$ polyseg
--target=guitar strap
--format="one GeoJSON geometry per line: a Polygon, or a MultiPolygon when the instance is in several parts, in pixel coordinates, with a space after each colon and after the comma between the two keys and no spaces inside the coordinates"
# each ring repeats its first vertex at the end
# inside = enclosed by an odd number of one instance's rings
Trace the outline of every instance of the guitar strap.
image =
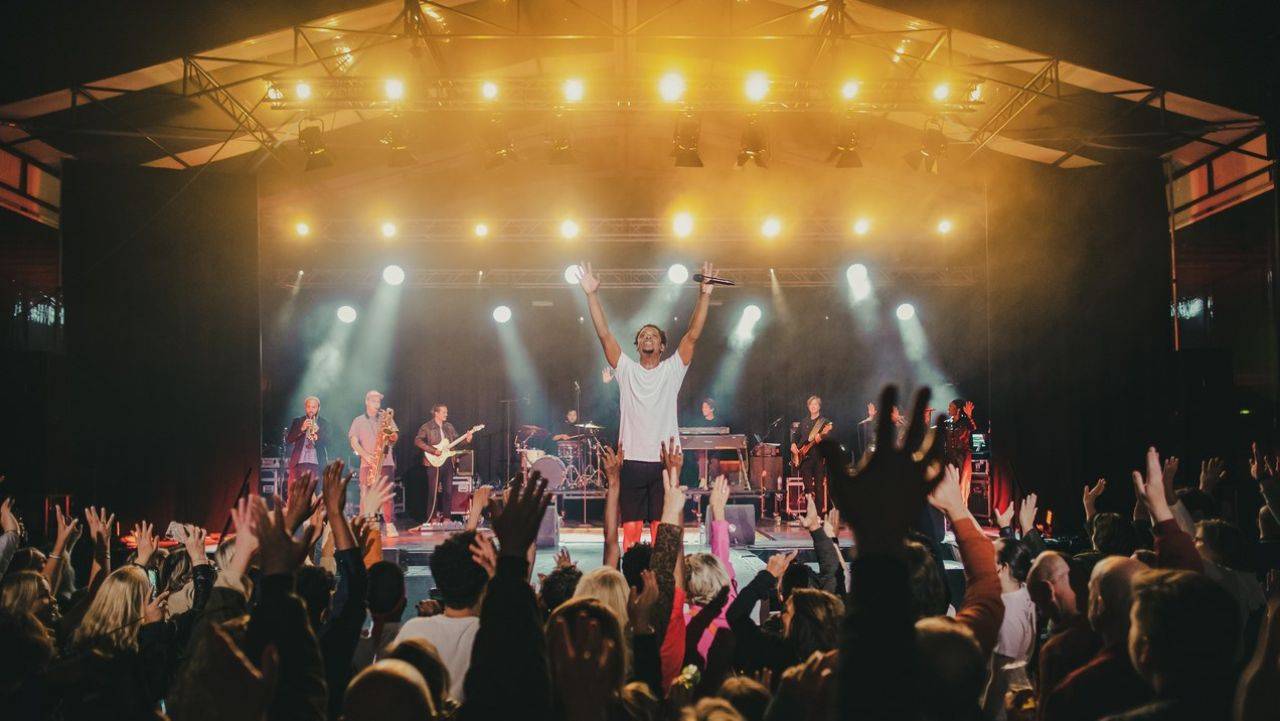
{"type": "Polygon", "coordinates": [[[820,416],[815,422],[811,428],[807,440],[812,443],[829,422],[825,417],[820,416]]]}

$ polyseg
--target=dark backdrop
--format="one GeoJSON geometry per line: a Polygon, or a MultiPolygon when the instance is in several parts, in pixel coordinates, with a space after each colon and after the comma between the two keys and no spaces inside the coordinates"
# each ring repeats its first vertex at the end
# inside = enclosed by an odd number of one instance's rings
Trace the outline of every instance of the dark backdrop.
{"type": "Polygon", "coordinates": [[[258,244],[254,179],[207,170],[177,171],[68,162],[64,164],[62,207],[63,274],[69,390],[57,453],[56,485],[75,493],[77,505],[108,502],[126,524],[140,517],[203,523],[218,530],[246,469],[257,465],[260,431],[258,244]]]}

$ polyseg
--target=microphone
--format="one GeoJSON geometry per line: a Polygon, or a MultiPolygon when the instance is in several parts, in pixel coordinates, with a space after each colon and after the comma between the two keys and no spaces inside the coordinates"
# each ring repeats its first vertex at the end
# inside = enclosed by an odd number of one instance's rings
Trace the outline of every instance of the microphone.
{"type": "Polygon", "coordinates": [[[715,276],[706,276],[696,272],[692,277],[695,282],[713,285],[730,286],[735,286],[736,282],[731,280],[715,276]]]}

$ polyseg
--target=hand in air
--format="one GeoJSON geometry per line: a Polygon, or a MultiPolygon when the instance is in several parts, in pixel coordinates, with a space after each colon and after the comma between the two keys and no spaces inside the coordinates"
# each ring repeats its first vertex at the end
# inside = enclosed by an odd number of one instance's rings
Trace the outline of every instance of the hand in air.
{"type": "Polygon", "coordinates": [[[721,521],[725,519],[725,509],[730,493],[728,479],[722,474],[716,477],[712,484],[708,505],[710,520],[715,521],[721,521]]]}
{"type": "Polygon", "coordinates": [[[798,551],[794,550],[789,552],[782,552],[773,554],[768,560],[766,564],[766,569],[776,579],[781,580],[786,570],[796,558],[798,551]]]}
{"type": "Polygon", "coordinates": [[[610,491],[620,486],[620,476],[622,464],[625,459],[623,446],[619,443],[616,451],[611,448],[606,444],[601,444],[601,453],[603,469],[605,473],[610,491]]]}
{"type": "Polygon", "coordinates": [[[664,468],[671,470],[674,476],[678,479],[683,463],[683,453],[675,437],[670,437],[668,441],[664,442],[660,442],[660,455],[664,468]]]}
{"type": "Polygon", "coordinates": [[[812,533],[823,525],[823,521],[818,512],[813,494],[806,494],[806,511],[801,520],[801,524],[804,529],[812,533]]]}
{"type": "Polygon", "coordinates": [[[661,522],[679,526],[683,524],[683,511],[686,500],[684,490],[680,483],[678,473],[672,473],[670,469],[664,468],[662,471],[664,492],[663,509],[661,522]]]}
{"type": "Polygon", "coordinates": [[[552,497],[546,491],[547,482],[538,471],[534,471],[527,480],[519,478],[510,486],[506,502],[500,508],[496,499],[490,499],[491,524],[500,544],[501,555],[524,558],[535,539],[545,511],[552,497]]]}
{"type": "Polygon", "coordinates": [[[701,273],[704,279],[700,285],[701,292],[709,294],[715,286],[706,280],[707,278],[715,277],[715,270],[713,265],[708,261],[703,261],[701,273]]]}
{"type": "Polygon", "coordinates": [[[578,265],[580,273],[580,278],[579,283],[584,293],[589,295],[597,291],[600,285],[599,279],[595,276],[591,263],[583,262],[578,265]]]}
{"type": "Polygon", "coordinates": [[[996,516],[998,528],[1003,529],[1011,526],[1015,508],[1015,504],[1011,501],[1003,511],[996,510],[996,516]]]}
{"type": "Polygon", "coordinates": [[[1225,463],[1223,459],[1215,457],[1202,462],[1198,485],[1201,491],[1207,494],[1212,495],[1220,481],[1227,475],[1224,469],[1225,463]]]}
{"type": "Polygon", "coordinates": [[[1146,506],[1154,522],[1158,523],[1173,518],[1167,499],[1166,484],[1162,475],[1163,471],[1158,452],[1154,447],[1149,447],[1146,457],[1146,475],[1137,470],[1133,471],[1133,479],[1136,495],[1146,506]]]}
{"type": "Polygon", "coordinates": [[[133,534],[135,539],[137,552],[136,561],[139,565],[146,566],[149,562],[157,547],[157,539],[153,531],[153,526],[145,520],[133,527],[133,534]]]}
{"type": "Polygon", "coordinates": [[[1033,530],[1036,516],[1038,511],[1037,503],[1038,499],[1037,494],[1031,493],[1022,499],[1018,512],[1019,527],[1022,533],[1026,534],[1033,530]]]}
{"type": "Polygon", "coordinates": [[[1106,479],[1099,477],[1092,488],[1086,484],[1084,488],[1082,501],[1086,514],[1086,519],[1091,519],[1096,513],[1096,506],[1097,500],[1105,490],[1107,483],[1106,479]]]}

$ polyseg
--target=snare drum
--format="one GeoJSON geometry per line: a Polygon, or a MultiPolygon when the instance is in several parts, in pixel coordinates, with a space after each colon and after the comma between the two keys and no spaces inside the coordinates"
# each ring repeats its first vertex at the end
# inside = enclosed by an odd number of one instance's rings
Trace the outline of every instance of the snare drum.
{"type": "Polygon", "coordinates": [[[559,441],[557,444],[557,456],[568,466],[576,466],[580,464],[582,453],[582,445],[581,441],[574,440],[572,441],[559,441]]]}
{"type": "Polygon", "coordinates": [[[547,489],[553,491],[559,489],[564,482],[566,474],[566,465],[560,458],[553,456],[543,456],[533,463],[530,468],[530,473],[537,472],[547,481],[547,489]]]}

